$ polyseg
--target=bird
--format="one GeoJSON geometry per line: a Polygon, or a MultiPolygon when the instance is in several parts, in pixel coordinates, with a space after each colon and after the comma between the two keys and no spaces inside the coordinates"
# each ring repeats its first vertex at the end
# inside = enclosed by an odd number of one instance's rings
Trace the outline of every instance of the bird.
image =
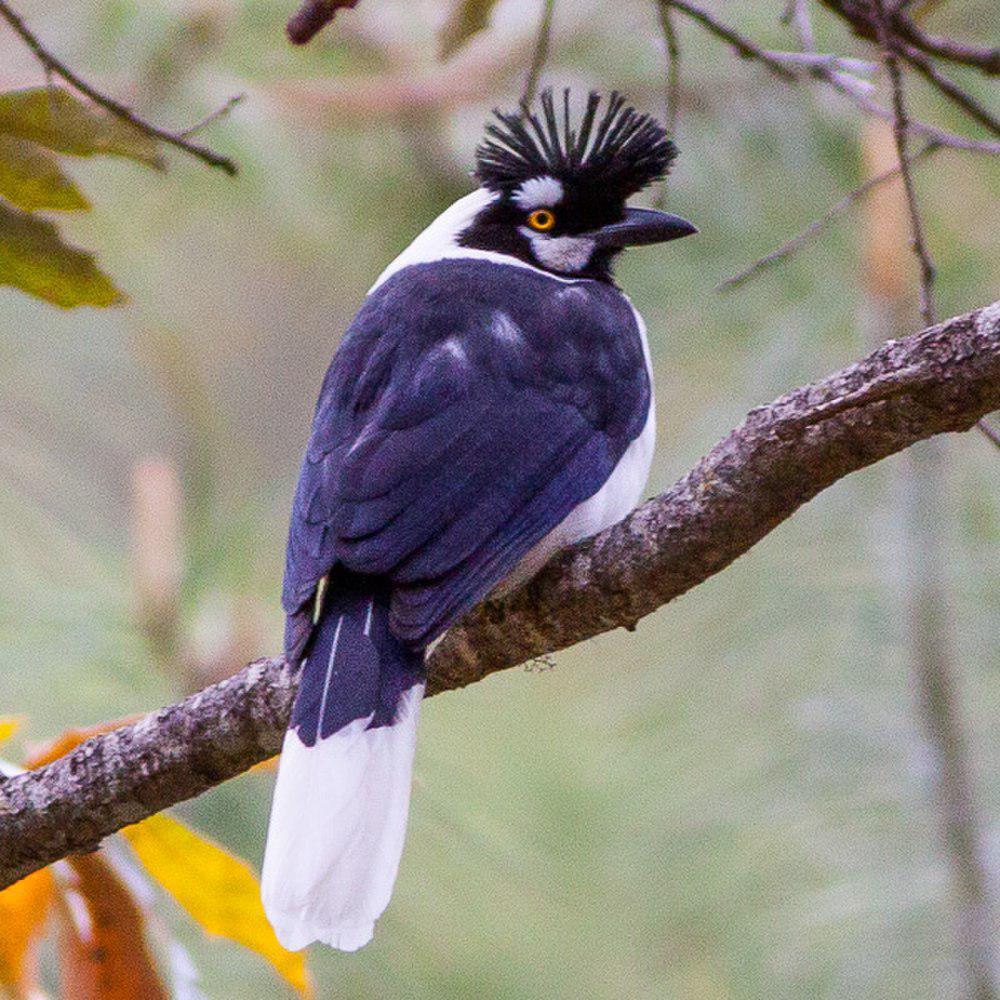
{"type": "Polygon", "coordinates": [[[652,372],[644,321],[614,279],[614,262],[625,248],[674,240],[697,232],[695,225],[671,213],[626,204],[633,195],[666,176],[678,151],[663,126],[620,95],[591,92],[576,110],[568,88],[559,100],[547,88],[532,107],[493,112],[475,155],[477,187],[442,213],[379,275],[344,335],[323,380],[292,508],[282,598],[286,618],[285,656],[301,673],[274,791],[262,875],[262,903],[280,942],[293,951],[317,941],[347,952],[366,945],[389,902],[403,851],[427,649],[477,603],[528,580],[560,549],[617,523],[635,507],[645,487],[654,447],[655,423],[652,372]]]}

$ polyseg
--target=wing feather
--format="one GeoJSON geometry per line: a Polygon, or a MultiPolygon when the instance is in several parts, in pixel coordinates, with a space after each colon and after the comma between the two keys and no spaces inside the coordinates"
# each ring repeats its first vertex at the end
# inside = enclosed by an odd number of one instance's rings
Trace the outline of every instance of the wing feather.
{"type": "Polygon", "coordinates": [[[568,296],[560,283],[521,268],[459,260],[412,267],[398,273],[366,301],[336,355],[325,380],[297,490],[290,531],[284,597],[291,632],[300,644],[306,627],[301,621],[319,579],[339,564],[354,572],[387,577],[393,587],[392,624],[400,637],[417,645],[429,642],[502,580],[526,553],[578,505],[598,491],[644,423],[651,397],[640,337],[626,299],[611,287],[585,281],[568,296]],[[499,337],[495,316],[504,311],[499,337]]]}

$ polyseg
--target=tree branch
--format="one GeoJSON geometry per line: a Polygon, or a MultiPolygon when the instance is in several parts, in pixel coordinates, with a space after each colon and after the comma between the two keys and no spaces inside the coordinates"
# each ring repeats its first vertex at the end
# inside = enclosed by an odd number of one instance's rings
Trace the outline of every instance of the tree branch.
{"type": "MultiPolygon", "coordinates": [[[[718,292],[728,291],[743,284],[761,272],[783,260],[820,235],[838,218],[879,186],[899,176],[902,170],[898,164],[868,179],[841,198],[819,218],[813,220],[807,227],[772,251],[757,259],[738,273],[723,280],[714,288],[718,292]]],[[[942,147],[932,140],[916,153],[907,158],[910,169],[942,147]]]]}
{"type": "Polygon", "coordinates": [[[911,46],[894,41],[893,48],[906,63],[923,76],[937,90],[968,115],[995,135],[1000,135],[1000,120],[971,95],[936,68],[932,62],[911,46]]]}
{"type": "Polygon", "coordinates": [[[49,51],[18,14],[4,0],[0,0],[0,15],[21,39],[49,74],[59,77],[89,99],[116,117],[127,122],[146,135],[175,147],[232,176],[239,172],[235,161],[191,140],[187,137],[229,112],[242,96],[233,98],[225,105],[196,126],[180,132],[170,131],[148,122],[126,105],[99,91],[49,51]]]}
{"type": "MultiPolygon", "coordinates": [[[[920,51],[947,61],[977,68],[987,75],[1000,75],[1000,47],[988,48],[964,44],[953,39],[925,34],[902,9],[905,4],[897,3],[892,11],[887,11],[890,31],[895,36],[904,39],[920,51]]],[[[847,22],[858,36],[871,41],[878,41],[879,29],[867,0],[820,0],[825,6],[847,22]]]]}
{"type": "MultiPolygon", "coordinates": [[[[824,82],[866,114],[892,122],[894,113],[868,97],[858,85],[864,83],[835,70],[824,61],[815,61],[793,68],[777,54],[766,51],[746,36],[740,34],[689,0],[664,0],[673,8],[681,12],[734,49],[740,57],[760,62],[776,77],[786,83],[797,84],[800,78],[799,70],[809,77],[824,82]]],[[[950,133],[935,126],[910,118],[909,125],[911,132],[920,134],[946,147],[994,155],[1000,154],[1000,142],[989,140],[977,140],[950,133]]],[[[835,0],[822,0],[843,17],[848,17],[835,0]]]]}
{"type": "Polygon", "coordinates": [[[301,45],[307,43],[323,28],[333,20],[340,9],[353,9],[359,0],[305,0],[287,22],[286,29],[289,40],[294,44],[301,45]]]}
{"type": "MultiPolygon", "coordinates": [[[[489,675],[621,626],[626,628],[726,567],[818,493],[844,476],[937,433],[965,430],[1000,405],[1000,304],[996,304],[885,345],[857,363],[753,411],[678,483],[634,512],[626,521],[560,555],[529,584],[504,598],[488,601],[448,632],[429,659],[429,695],[465,686],[489,675]]],[[[279,657],[252,663],[238,674],[130,725],[95,738],[45,768],[0,782],[0,888],[68,854],[94,849],[104,836],[233,777],[279,750],[295,693],[296,677],[279,657]]]]}
{"type": "Polygon", "coordinates": [[[923,223],[916,196],[915,186],[907,154],[908,132],[910,123],[905,104],[902,74],[896,54],[893,48],[888,19],[884,9],[884,0],[871,0],[876,19],[879,42],[882,48],[884,61],[891,85],[893,108],[893,134],[896,147],[898,165],[902,176],[912,235],[912,250],[919,264],[921,316],[925,324],[936,323],[936,311],[934,289],[935,267],[926,244],[923,223]]]}
{"type": "Polygon", "coordinates": [[[659,0],[657,7],[659,21],[665,44],[667,61],[666,70],[665,119],[666,131],[672,137],[676,136],[680,97],[680,60],[681,56],[678,35],[674,24],[669,0],[659,0]]]}

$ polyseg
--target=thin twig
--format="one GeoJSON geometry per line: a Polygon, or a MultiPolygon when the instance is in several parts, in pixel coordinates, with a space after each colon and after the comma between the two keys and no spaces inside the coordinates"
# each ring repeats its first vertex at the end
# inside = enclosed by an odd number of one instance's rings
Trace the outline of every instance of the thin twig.
{"type": "Polygon", "coordinates": [[[777,60],[795,66],[822,66],[834,70],[839,70],[854,74],[863,74],[869,77],[876,72],[877,66],[869,60],[838,56],[831,54],[812,51],[778,51],[768,50],[766,54],[777,60]]]}
{"type": "Polygon", "coordinates": [[[534,99],[542,72],[547,61],[550,47],[555,0],[543,0],[543,8],[538,30],[532,59],[521,96],[520,103],[526,110],[534,99]]]}
{"type": "Polygon", "coordinates": [[[229,98],[227,102],[223,105],[192,126],[178,133],[182,138],[187,138],[201,131],[213,123],[229,114],[235,106],[241,102],[246,96],[243,92],[229,98]]]}
{"type": "MultiPolygon", "coordinates": [[[[935,757],[934,778],[944,844],[952,870],[953,891],[958,907],[957,940],[965,967],[967,995],[978,1000],[996,1000],[993,941],[989,924],[987,876],[983,859],[966,742],[958,702],[955,666],[938,527],[946,515],[939,483],[944,474],[934,448],[911,456],[905,467],[906,502],[903,513],[908,542],[907,635],[925,735],[935,757]]],[[[921,315],[927,324],[935,323],[934,265],[926,244],[913,178],[907,158],[908,123],[902,75],[885,0],[868,0],[892,91],[893,133],[912,234],[912,248],[919,265],[921,315]]]]}
{"type": "MultiPolygon", "coordinates": [[[[899,176],[901,168],[897,165],[869,179],[848,193],[831,207],[824,215],[810,223],[807,227],[772,251],[754,261],[743,270],[719,283],[714,289],[718,292],[727,291],[739,286],[769,267],[789,256],[823,232],[842,214],[880,185],[899,176]]],[[[909,158],[908,163],[911,168],[934,152],[942,148],[940,143],[933,140],[909,158]]]]}
{"type": "Polygon", "coordinates": [[[762,48],[752,41],[716,19],[713,15],[686,0],[670,0],[670,6],[680,11],[704,27],[711,33],[727,42],[741,57],[758,60],[778,77],[790,82],[796,80],[796,75],[779,60],[772,57],[762,48]]]}
{"type": "Polygon", "coordinates": [[[950,38],[929,35],[921,31],[908,18],[897,18],[897,29],[902,37],[925,53],[953,62],[977,68],[989,75],[1000,75],[1000,47],[990,49],[967,45],[950,38]]]}
{"type": "Polygon", "coordinates": [[[46,49],[38,37],[31,32],[24,21],[4,0],[0,0],[0,14],[31,51],[47,72],[59,77],[89,99],[116,117],[127,122],[145,134],[175,147],[232,176],[239,171],[234,161],[206,147],[188,140],[180,133],[164,129],[144,120],[127,106],[97,90],[46,49]]]}
{"type": "Polygon", "coordinates": [[[888,19],[883,6],[883,0],[870,0],[875,17],[883,59],[891,85],[893,109],[893,131],[899,168],[902,176],[911,228],[912,248],[918,262],[920,274],[920,289],[921,315],[926,325],[933,325],[936,321],[934,294],[935,267],[927,247],[913,179],[907,156],[907,147],[909,124],[904,97],[902,73],[892,42],[888,19]]]}
{"type": "MultiPolygon", "coordinates": [[[[741,57],[757,60],[767,67],[773,74],[786,83],[797,83],[801,77],[785,64],[749,39],[719,21],[712,15],[686,0],[670,0],[672,6],[700,24],[708,31],[734,48],[741,57]]],[[[881,106],[858,89],[858,81],[839,73],[820,63],[801,67],[808,76],[826,83],[868,115],[892,122],[894,112],[881,106]]],[[[909,123],[910,131],[934,140],[946,147],[1000,156],[1000,141],[987,141],[970,139],[910,118],[909,123]]]]}
{"type": "Polygon", "coordinates": [[[923,55],[911,46],[897,44],[896,49],[900,57],[919,73],[937,90],[968,115],[996,135],[1000,136],[1000,121],[986,108],[963,89],[942,73],[923,55]]]}
{"type": "Polygon", "coordinates": [[[793,24],[801,49],[806,52],[812,52],[816,50],[815,38],[811,26],[806,0],[788,0],[786,7],[780,18],[781,24],[793,24]]]}
{"type": "MultiPolygon", "coordinates": [[[[665,121],[668,133],[672,137],[676,136],[677,125],[679,114],[680,90],[680,47],[675,25],[673,21],[670,0],[658,0],[656,5],[661,29],[663,35],[666,53],[665,121]]],[[[669,177],[665,176],[658,189],[654,202],[655,207],[662,208],[666,202],[669,181],[669,177]]]]}
{"type": "MultiPolygon", "coordinates": [[[[802,57],[815,59],[817,55],[815,36],[812,29],[806,0],[790,0],[780,18],[783,24],[793,24],[800,47],[802,57]]],[[[833,71],[842,85],[861,96],[867,95],[872,89],[868,82],[856,80],[850,73],[859,72],[867,74],[871,72],[863,60],[844,59],[838,60],[848,72],[838,72],[839,67],[826,61],[827,68],[833,71]]]]}
{"type": "Polygon", "coordinates": [[[835,56],[830,54],[813,52],[798,52],[766,51],[768,56],[793,68],[801,68],[807,70],[814,77],[816,69],[830,73],[830,83],[835,79],[839,90],[844,93],[863,99],[874,92],[874,86],[870,81],[858,78],[855,73],[870,75],[876,70],[872,64],[864,60],[835,56]]]}
{"type": "MultiPolygon", "coordinates": [[[[974,67],[988,75],[1000,75],[1000,47],[987,48],[965,44],[950,38],[925,34],[904,11],[913,0],[897,0],[886,13],[891,36],[903,40],[926,54],[954,63],[974,67]]],[[[878,30],[867,0],[823,0],[826,6],[849,23],[857,35],[878,42],[878,30]]]]}
{"type": "Polygon", "coordinates": [[[660,25],[666,48],[667,57],[666,74],[665,121],[668,133],[673,136],[676,132],[679,109],[680,87],[680,50],[678,37],[671,13],[671,0],[659,0],[657,7],[660,25]]]}
{"type": "Polygon", "coordinates": [[[984,417],[976,423],[976,427],[984,437],[998,448],[1000,448],[1000,432],[994,429],[984,417]]]}

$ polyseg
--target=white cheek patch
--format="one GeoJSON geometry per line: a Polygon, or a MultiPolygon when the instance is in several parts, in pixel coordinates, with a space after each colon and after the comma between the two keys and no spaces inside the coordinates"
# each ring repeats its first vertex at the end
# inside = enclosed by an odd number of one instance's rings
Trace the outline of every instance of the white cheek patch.
{"type": "Polygon", "coordinates": [[[564,192],[563,183],[551,175],[527,179],[513,194],[513,201],[520,208],[528,210],[544,206],[553,206],[563,199],[564,192]]]}
{"type": "Polygon", "coordinates": [[[529,239],[534,257],[546,267],[556,271],[571,273],[584,269],[590,261],[596,245],[592,238],[577,236],[547,237],[533,232],[525,227],[521,227],[520,232],[529,239]]]}

